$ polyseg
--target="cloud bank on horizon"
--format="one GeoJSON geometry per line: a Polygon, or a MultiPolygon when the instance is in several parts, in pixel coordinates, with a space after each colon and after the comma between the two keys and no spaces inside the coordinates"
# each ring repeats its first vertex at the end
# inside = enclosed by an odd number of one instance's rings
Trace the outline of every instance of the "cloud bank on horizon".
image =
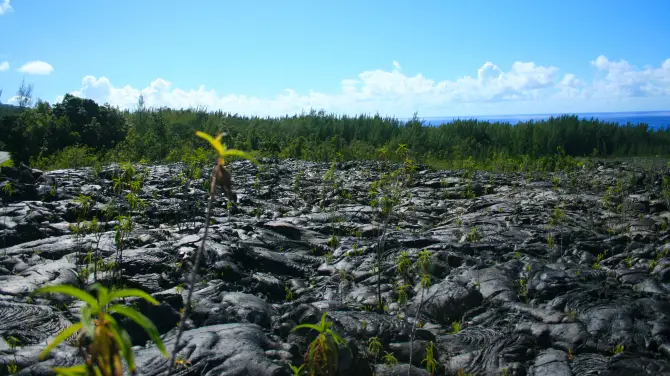
{"type": "MultiPolygon", "coordinates": [[[[179,108],[199,107],[249,115],[268,116],[292,115],[313,109],[350,115],[378,113],[385,116],[408,117],[417,112],[421,117],[627,111],[670,110],[670,54],[662,48],[638,48],[642,44],[660,47],[670,29],[659,21],[668,5],[652,3],[655,7],[630,4],[617,8],[604,19],[600,13],[607,1],[544,3],[529,8],[528,3],[492,4],[484,10],[468,2],[450,2],[388,7],[380,0],[340,5],[316,4],[312,8],[291,2],[259,9],[242,2],[226,4],[215,0],[204,0],[198,13],[178,15],[185,26],[211,32],[206,39],[195,41],[177,30],[163,28],[162,19],[176,14],[173,7],[140,2],[136,13],[108,3],[77,1],[56,4],[48,2],[0,0],[0,34],[15,33],[0,46],[0,79],[8,86],[18,85],[22,76],[38,90],[32,93],[51,102],[61,101],[63,92],[128,109],[135,107],[142,95],[147,106],[179,108]],[[557,35],[538,14],[572,18],[573,26],[557,35]],[[346,29],[336,19],[353,16],[348,11],[355,4],[377,13],[374,18],[361,11],[346,29]],[[387,34],[387,18],[407,21],[404,30],[387,34]],[[102,30],[117,28],[119,19],[127,20],[129,26],[109,35],[102,30]],[[142,56],[142,66],[122,63],[127,56],[142,56]],[[198,53],[215,41],[226,48],[212,48],[201,60],[198,53]],[[110,15],[103,23],[83,16],[103,13],[110,15]],[[447,24],[440,24],[444,14],[460,15],[447,24]],[[137,35],[156,42],[148,51],[137,35]],[[630,28],[605,29],[626,20],[630,28]],[[239,15],[253,14],[255,21],[252,26],[239,15]],[[510,27],[504,15],[523,22],[510,27]],[[275,64],[265,56],[281,56],[291,52],[275,64]],[[37,27],[16,33],[28,21],[37,27]],[[340,59],[323,57],[332,49],[340,59]],[[310,25],[315,31],[313,35],[303,35],[310,25]],[[218,14],[230,15],[219,25],[218,14]],[[311,50],[298,46],[312,41],[311,50]],[[62,40],[76,40],[81,43],[63,44],[62,40]],[[283,50],[284,42],[297,48],[283,50]],[[59,33],[50,32],[57,21],[59,33]],[[463,38],[464,30],[473,31],[463,38]],[[452,51],[459,51],[455,60],[452,51]]],[[[17,102],[17,96],[6,102],[17,102]]]]}
{"type": "Polygon", "coordinates": [[[364,71],[355,78],[342,79],[340,92],[328,93],[313,91],[299,93],[291,89],[270,98],[220,93],[203,85],[194,90],[174,87],[167,79],[157,78],[144,88],[115,85],[106,77],[85,76],[79,88],[70,94],[127,109],[135,107],[141,94],[147,106],[158,107],[184,108],[203,106],[211,110],[221,110],[229,112],[263,116],[275,116],[298,113],[312,109],[345,114],[376,113],[393,116],[409,116],[416,111],[425,116],[436,116],[458,108],[487,108],[494,111],[500,108],[521,108],[529,106],[541,109],[543,103],[563,104],[588,103],[594,104],[620,102],[640,103],[649,98],[670,98],[670,57],[656,67],[637,68],[625,60],[613,61],[602,55],[589,62],[597,71],[595,78],[589,80],[570,73],[560,74],[558,67],[537,65],[532,62],[515,62],[507,72],[492,62],[485,62],[473,75],[440,81],[418,74],[412,76],[404,74],[399,61],[393,61],[391,70],[380,69],[364,71]]]}

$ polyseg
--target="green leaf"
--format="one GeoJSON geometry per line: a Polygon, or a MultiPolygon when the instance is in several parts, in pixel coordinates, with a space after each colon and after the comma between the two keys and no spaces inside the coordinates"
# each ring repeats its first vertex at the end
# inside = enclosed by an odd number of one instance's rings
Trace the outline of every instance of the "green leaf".
{"type": "Polygon", "coordinates": [[[345,343],[344,339],[337,334],[333,331],[331,329],[327,329],[326,332],[328,334],[332,337],[335,343],[339,345],[345,343]]]}
{"type": "Polygon", "coordinates": [[[83,301],[91,307],[93,313],[97,312],[100,308],[96,299],[91,295],[85,291],[72,286],[66,285],[57,285],[53,286],[47,286],[36,290],[33,294],[59,293],[71,296],[83,301]]]}
{"type": "Polygon", "coordinates": [[[217,152],[221,157],[225,149],[223,146],[220,141],[222,137],[222,134],[220,134],[215,138],[212,137],[208,134],[197,130],[196,135],[208,141],[211,145],[217,152]]]}
{"type": "Polygon", "coordinates": [[[132,349],[132,343],[130,337],[126,331],[119,327],[118,322],[110,320],[112,331],[111,331],[118,345],[122,352],[131,373],[134,373],[136,367],[134,359],[134,355],[132,349]]]}
{"type": "Polygon", "coordinates": [[[147,293],[139,289],[121,289],[117,290],[113,290],[109,296],[110,302],[120,298],[133,297],[137,297],[141,298],[154,305],[158,305],[160,304],[157,300],[147,293]]]}
{"type": "Polygon", "coordinates": [[[90,308],[87,306],[83,306],[80,312],[80,314],[81,322],[85,331],[86,331],[90,338],[94,336],[95,326],[92,321],[91,318],[90,308]]]}
{"type": "Polygon", "coordinates": [[[240,150],[234,149],[226,149],[223,154],[224,157],[233,156],[237,156],[248,160],[257,165],[259,165],[259,162],[253,157],[249,154],[240,150]]]}
{"type": "Polygon", "coordinates": [[[65,368],[57,367],[56,367],[52,369],[57,375],[72,376],[83,376],[87,375],[87,369],[85,364],[81,364],[74,366],[65,368]]]}
{"type": "Polygon", "coordinates": [[[321,329],[322,327],[321,332],[322,332],[327,328],[329,327],[328,323],[326,319],[328,312],[324,312],[321,319],[320,323],[321,329]]]}
{"type": "Polygon", "coordinates": [[[148,333],[151,338],[163,355],[166,359],[168,356],[167,352],[156,327],[151,320],[150,320],[145,316],[131,308],[124,306],[120,304],[116,304],[109,308],[108,312],[113,313],[115,312],[127,317],[135,322],[139,325],[148,333]]]}
{"type": "Polygon", "coordinates": [[[55,348],[58,344],[62,342],[74,334],[83,327],[83,323],[79,322],[65,329],[58,334],[54,339],[40,354],[40,360],[43,360],[48,353],[55,348]]]}
{"type": "Polygon", "coordinates": [[[312,329],[317,331],[320,333],[324,332],[323,331],[321,327],[314,324],[301,324],[296,326],[291,330],[294,331],[301,328],[303,328],[312,329]]]}
{"type": "Polygon", "coordinates": [[[101,307],[102,306],[106,306],[110,301],[108,294],[109,290],[100,283],[96,282],[91,286],[92,288],[93,289],[98,291],[98,301],[101,307]]]}

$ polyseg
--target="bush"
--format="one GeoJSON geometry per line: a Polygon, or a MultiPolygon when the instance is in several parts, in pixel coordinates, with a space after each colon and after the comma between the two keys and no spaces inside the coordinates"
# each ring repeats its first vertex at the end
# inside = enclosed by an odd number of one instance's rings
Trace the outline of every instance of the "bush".
{"type": "Polygon", "coordinates": [[[91,167],[100,162],[98,157],[94,152],[94,150],[85,146],[70,146],[51,155],[47,156],[42,156],[42,154],[30,159],[30,165],[34,168],[45,170],[50,170],[85,167],[91,167]]]}

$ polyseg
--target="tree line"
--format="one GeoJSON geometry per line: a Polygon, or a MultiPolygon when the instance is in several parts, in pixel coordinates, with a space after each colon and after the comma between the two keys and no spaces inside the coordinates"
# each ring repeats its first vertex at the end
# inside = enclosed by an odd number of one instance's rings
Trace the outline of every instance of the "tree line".
{"type": "Polygon", "coordinates": [[[205,144],[193,134],[199,129],[213,135],[224,131],[227,146],[248,151],[259,157],[293,158],[313,161],[398,159],[393,152],[402,144],[418,162],[444,167],[455,166],[465,160],[482,161],[494,158],[533,161],[542,160],[559,154],[576,157],[596,154],[602,157],[667,156],[670,134],[668,129],[652,129],[642,123],[621,125],[596,119],[581,119],[574,115],[565,115],[537,121],[529,121],[516,124],[471,120],[456,120],[436,126],[424,125],[416,115],[408,121],[375,115],[346,116],[317,111],[282,117],[256,117],[198,108],[182,109],[148,108],[141,97],[136,107],[130,110],[121,110],[108,104],[101,105],[93,101],[68,94],[59,102],[52,105],[39,99],[34,105],[29,97],[33,87],[21,86],[19,106],[0,105],[0,146],[11,154],[12,160],[44,168],[78,167],[98,163],[129,161],[144,161],[152,163],[180,161],[205,144]]]}

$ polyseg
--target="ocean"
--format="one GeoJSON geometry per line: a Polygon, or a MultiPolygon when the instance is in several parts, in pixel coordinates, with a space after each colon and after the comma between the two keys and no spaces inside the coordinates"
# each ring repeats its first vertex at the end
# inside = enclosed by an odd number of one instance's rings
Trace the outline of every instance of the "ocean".
{"type": "MultiPolygon", "coordinates": [[[[625,125],[629,123],[636,125],[640,123],[646,123],[650,128],[659,129],[667,128],[670,124],[670,111],[649,111],[645,112],[609,112],[587,113],[580,113],[572,114],[584,119],[596,118],[603,121],[618,123],[620,125],[625,125]]],[[[433,117],[429,117],[421,118],[425,124],[435,126],[455,120],[459,119],[464,120],[475,119],[483,121],[496,122],[508,122],[513,125],[521,122],[525,122],[531,120],[545,120],[552,116],[556,117],[563,114],[525,114],[523,115],[499,115],[489,116],[433,117]]]]}

